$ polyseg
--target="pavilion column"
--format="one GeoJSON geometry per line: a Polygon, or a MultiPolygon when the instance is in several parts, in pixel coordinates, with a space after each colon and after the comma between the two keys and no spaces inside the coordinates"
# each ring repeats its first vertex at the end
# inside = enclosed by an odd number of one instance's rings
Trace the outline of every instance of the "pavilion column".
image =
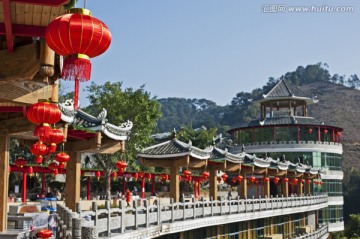
{"type": "Polygon", "coordinates": [[[197,187],[198,194],[198,198],[200,198],[200,190],[201,186],[200,179],[197,184],[198,189],[197,187]]]}
{"type": "Polygon", "coordinates": [[[46,189],[45,188],[46,182],[45,178],[46,180],[45,173],[41,173],[42,181],[41,180],[42,184],[42,193],[45,194],[46,194],[46,189]]]}
{"type": "Polygon", "coordinates": [[[269,179],[266,183],[264,180],[263,184],[264,182],[263,188],[264,186],[264,197],[270,198],[270,181],[269,179]]]}
{"type": "Polygon", "coordinates": [[[175,166],[172,166],[170,169],[170,198],[173,198],[174,200],[174,202],[179,202],[180,193],[179,188],[180,188],[179,181],[179,167],[175,166]]]}
{"type": "Polygon", "coordinates": [[[145,198],[145,179],[143,176],[141,179],[141,198],[145,198]]]}
{"type": "Polygon", "coordinates": [[[9,167],[9,157],[10,139],[9,137],[5,135],[1,135],[0,138],[0,232],[3,232],[7,230],[7,205],[8,193],[8,189],[9,171],[8,173],[9,167]]]}
{"type": "Polygon", "coordinates": [[[81,153],[79,152],[69,152],[70,159],[66,166],[66,190],[65,205],[75,212],[76,210],[76,203],[80,202],[80,186],[81,178],[80,180],[81,172],[81,163],[80,161],[81,157],[81,153]]]}
{"type": "Polygon", "coordinates": [[[285,182],[283,177],[282,184],[282,193],[284,197],[288,197],[289,195],[289,193],[288,182],[285,182]]]}
{"type": "Polygon", "coordinates": [[[194,181],[193,183],[194,195],[195,200],[197,197],[197,181],[194,181]]]}
{"type": "Polygon", "coordinates": [[[122,194],[125,195],[126,193],[126,180],[125,175],[123,175],[122,184],[123,188],[122,192],[123,190],[122,194]]]}
{"type": "Polygon", "coordinates": [[[87,178],[87,200],[91,200],[91,196],[90,191],[91,179],[89,175],[87,178]]]}
{"type": "Polygon", "coordinates": [[[217,170],[213,168],[210,168],[209,171],[209,200],[212,196],[213,200],[217,200],[217,170]]]}
{"type": "Polygon", "coordinates": [[[306,195],[310,195],[311,193],[311,189],[310,191],[311,185],[311,183],[306,182],[305,187],[305,193],[306,195]]]}
{"type": "Polygon", "coordinates": [[[240,198],[242,199],[246,199],[247,197],[247,174],[245,173],[243,173],[243,178],[241,182],[240,191],[240,198]]]}
{"type": "Polygon", "coordinates": [[[298,180],[297,191],[297,195],[299,196],[303,196],[303,182],[302,184],[301,179],[298,180]]]}
{"type": "Polygon", "coordinates": [[[152,195],[156,194],[155,193],[155,175],[152,175],[152,195]]]}
{"type": "Polygon", "coordinates": [[[22,202],[25,203],[26,203],[26,196],[27,180],[27,174],[25,170],[25,168],[23,173],[22,188],[22,202]]]}

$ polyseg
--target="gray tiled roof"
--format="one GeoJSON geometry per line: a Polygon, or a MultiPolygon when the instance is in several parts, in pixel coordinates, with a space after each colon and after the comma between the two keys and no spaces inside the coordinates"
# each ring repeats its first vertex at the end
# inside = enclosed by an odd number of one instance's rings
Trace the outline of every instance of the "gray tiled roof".
{"type": "Polygon", "coordinates": [[[269,99],[273,98],[292,97],[309,98],[313,98],[296,86],[284,80],[280,80],[265,96],[264,94],[264,98],[269,99]]]}
{"type": "Polygon", "coordinates": [[[175,138],[174,139],[146,148],[143,151],[142,149],[142,154],[155,155],[174,154],[182,153],[187,152],[189,151],[189,147],[181,143],[180,142],[180,141],[175,138]]]}

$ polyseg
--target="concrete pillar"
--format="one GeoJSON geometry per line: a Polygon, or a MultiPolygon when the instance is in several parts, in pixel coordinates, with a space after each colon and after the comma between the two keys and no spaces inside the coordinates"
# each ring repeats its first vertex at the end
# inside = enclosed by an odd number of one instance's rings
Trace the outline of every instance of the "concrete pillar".
{"type": "Polygon", "coordinates": [[[179,168],[176,166],[174,166],[170,168],[170,198],[173,198],[175,202],[179,202],[180,195],[179,186],[180,188],[179,181],[179,168]]]}
{"type": "Polygon", "coordinates": [[[9,137],[5,135],[1,135],[0,138],[0,232],[3,232],[7,230],[7,207],[8,191],[9,163],[9,157],[10,139],[9,137]]]}
{"type": "Polygon", "coordinates": [[[82,226],[81,233],[81,238],[84,239],[94,239],[98,238],[98,234],[97,231],[96,226],[84,226],[83,228],[82,226]]]}
{"type": "Polygon", "coordinates": [[[263,188],[264,186],[264,195],[262,196],[269,198],[270,198],[270,180],[266,182],[262,182],[264,183],[263,188]]]}
{"type": "Polygon", "coordinates": [[[65,201],[65,205],[73,211],[76,211],[76,203],[80,202],[80,188],[81,178],[80,180],[81,172],[81,165],[80,161],[81,157],[81,153],[79,152],[69,152],[70,159],[66,166],[66,184],[65,188],[66,192],[65,201]]]}
{"type": "Polygon", "coordinates": [[[241,182],[240,191],[240,195],[241,199],[243,199],[247,198],[247,174],[245,173],[243,173],[243,180],[241,182]]]}
{"type": "Polygon", "coordinates": [[[298,180],[297,191],[297,195],[299,196],[303,196],[303,187],[304,183],[301,182],[301,179],[298,180]]]}
{"type": "Polygon", "coordinates": [[[210,169],[209,170],[209,198],[211,198],[211,197],[215,200],[217,200],[217,170],[212,168],[210,169]]]}

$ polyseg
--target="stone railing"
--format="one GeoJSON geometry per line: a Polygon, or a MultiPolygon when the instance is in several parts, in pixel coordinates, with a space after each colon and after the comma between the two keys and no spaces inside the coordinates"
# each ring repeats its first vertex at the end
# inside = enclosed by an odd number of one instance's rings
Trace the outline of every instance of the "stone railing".
{"type": "Polygon", "coordinates": [[[328,225],[326,224],[324,224],[314,231],[314,232],[306,234],[299,236],[294,237],[294,239],[323,239],[328,238],[329,233],[328,229],[328,225]]]}
{"type": "Polygon", "coordinates": [[[174,203],[173,199],[170,199],[170,204],[161,204],[159,199],[154,205],[149,205],[147,200],[141,200],[133,201],[133,207],[126,207],[124,201],[119,201],[119,208],[110,208],[110,201],[105,202],[105,209],[99,209],[96,203],[93,201],[92,211],[81,211],[78,206],[77,212],[73,212],[62,205],[58,205],[57,220],[57,239],[64,238],[74,238],[78,239],[82,238],[91,239],[96,235],[116,238],[119,234],[123,238],[132,238],[131,234],[136,234],[139,229],[151,229],[148,235],[142,230],[141,236],[137,235],[140,238],[152,238],[164,234],[178,232],[184,230],[190,230],[198,228],[194,223],[193,219],[201,219],[201,225],[216,225],[220,223],[229,223],[237,221],[246,221],[251,213],[253,219],[319,209],[327,206],[328,199],[327,195],[316,195],[314,196],[290,197],[277,197],[253,199],[217,200],[184,202],[174,203]],[[169,224],[168,229],[164,231],[163,224],[169,224]],[[218,217],[214,222],[211,218],[216,216],[218,217]],[[220,216],[226,216],[222,222],[220,216]],[[188,226],[184,226],[188,220],[188,226]]]}

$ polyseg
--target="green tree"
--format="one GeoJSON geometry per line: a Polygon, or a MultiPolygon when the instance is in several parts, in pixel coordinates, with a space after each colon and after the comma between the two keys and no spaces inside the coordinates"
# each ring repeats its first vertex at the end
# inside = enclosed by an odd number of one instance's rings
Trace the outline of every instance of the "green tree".
{"type": "Polygon", "coordinates": [[[180,141],[187,142],[191,141],[193,146],[199,147],[199,148],[203,149],[210,146],[212,143],[213,138],[216,136],[217,129],[216,128],[212,128],[208,129],[204,128],[193,129],[192,125],[187,125],[189,126],[182,127],[177,134],[180,141]]]}
{"type": "Polygon", "coordinates": [[[351,214],[350,217],[350,219],[345,230],[345,236],[350,239],[360,238],[360,214],[351,214]]]}
{"type": "MultiPolygon", "coordinates": [[[[95,115],[104,108],[107,110],[107,120],[113,124],[118,125],[128,120],[133,121],[133,126],[127,144],[125,155],[121,155],[127,160],[128,166],[128,170],[139,170],[139,166],[136,157],[138,150],[151,144],[153,140],[149,137],[156,129],[157,121],[161,115],[160,106],[154,97],[151,97],[150,93],[145,90],[143,86],[135,90],[131,88],[122,89],[122,82],[117,82],[113,83],[107,82],[104,85],[98,85],[93,83],[87,88],[90,104],[85,110],[91,114],[95,115]]],[[[108,181],[111,173],[114,169],[115,163],[118,159],[118,156],[114,155],[96,155],[98,165],[103,169],[108,181]]],[[[110,188],[107,188],[107,192],[110,193],[110,188]]]]}

